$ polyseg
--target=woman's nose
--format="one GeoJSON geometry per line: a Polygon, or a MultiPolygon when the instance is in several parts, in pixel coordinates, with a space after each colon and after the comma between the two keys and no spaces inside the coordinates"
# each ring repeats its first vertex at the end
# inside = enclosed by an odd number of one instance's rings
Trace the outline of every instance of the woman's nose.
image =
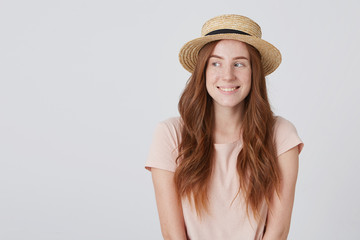
{"type": "Polygon", "coordinates": [[[232,66],[226,66],[225,68],[224,66],[223,73],[223,78],[224,80],[229,81],[234,80],[235,76],[234,75],[234,70],[232,66]]]}

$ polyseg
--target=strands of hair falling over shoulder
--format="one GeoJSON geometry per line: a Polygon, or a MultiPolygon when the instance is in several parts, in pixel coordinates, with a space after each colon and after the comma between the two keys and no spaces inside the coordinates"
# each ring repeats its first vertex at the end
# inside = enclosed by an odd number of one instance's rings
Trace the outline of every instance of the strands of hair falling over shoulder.
{"type": "Polygon", "coordinates": [[[177,161],[181,161],[175,173],[175,183],[180,197],[186,197],[194,200],[195,209],[200,217],[202,210],[207,211],[208,202],[207,193],[213,165],[212,161],[213,151],[212,129],[213,123],[213,114],[212,101],[205,88],[205,79],[204,74],[208,59],[216,44],[215,42],[203,48],[199,54],[198,66],[189,80],[179,102],[179,111],[183,121],[182,140],[179,146],[179,156],[177,161]]]}
{"type": "Polygon", "coordinates": [[[273,134],[275,119],[268,100],[266,85],[265,79],[261,63],[261,58],[256,49],[248,45],[248,49],[251,57],[252,73],[252,89],[245,100],[245,111],[243,125],[243,150],[238,154],[237,167],[240,179],[240,190],[242,190],[245,197],[247,206],[251,208],[256,218],[258,219],[260,207],[264,200],[268,205],[274,192],[279,190],[280,182],[280,171],[277,163],[276,150],[274,142],[273,134]]]}

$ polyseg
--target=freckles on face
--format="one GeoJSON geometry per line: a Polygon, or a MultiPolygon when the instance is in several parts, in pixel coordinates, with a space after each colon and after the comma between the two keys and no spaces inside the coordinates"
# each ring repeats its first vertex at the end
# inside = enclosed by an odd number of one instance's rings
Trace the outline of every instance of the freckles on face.
{"type": "Polygon", "coordinates": [[[215,105],[225,107],[237,107],[246,97],[249,94],[251,86],[251,71],[250,56],[245,43],[234,40],[221,40],[216,45],[208,61],[206,72],[206,87],[209,94],[214,101],[215,105]]]}

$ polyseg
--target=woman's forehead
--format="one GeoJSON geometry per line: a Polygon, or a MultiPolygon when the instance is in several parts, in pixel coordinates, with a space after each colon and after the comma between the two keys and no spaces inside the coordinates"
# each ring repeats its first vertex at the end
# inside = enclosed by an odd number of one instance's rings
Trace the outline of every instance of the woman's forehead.
{"type": "Polygon", "coordinates": [[[216,45],[212,52],[212,55],[214,55],[225,58],[248,57],[249,57],[249,52],[247,46],[247,44],[243,42],[235,40],[231,40],[225,39],[227,40],[220,40],[216,45]]]}

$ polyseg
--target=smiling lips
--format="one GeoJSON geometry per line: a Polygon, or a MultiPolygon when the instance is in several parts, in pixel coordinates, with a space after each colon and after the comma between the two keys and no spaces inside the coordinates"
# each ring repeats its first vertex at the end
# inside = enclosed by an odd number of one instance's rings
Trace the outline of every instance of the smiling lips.
{"type": "Polygon", "coordinates": [[[237,90],[238,88],[239,90],[240,86],[230,87],[223,87],[217,86],[218,89],[222,92],[227,93],[227,94],[236,92],[237,90]]]}

